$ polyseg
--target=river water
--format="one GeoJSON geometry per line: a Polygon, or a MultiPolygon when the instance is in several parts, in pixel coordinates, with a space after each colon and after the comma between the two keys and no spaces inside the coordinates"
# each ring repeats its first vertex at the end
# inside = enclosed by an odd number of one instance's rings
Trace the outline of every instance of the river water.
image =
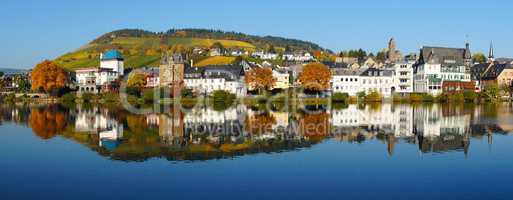
{"type": "Polygon", "coordinates": [[[123,109],[88,106],[65,107],[60,105],[28,106],[0,105],[0,194],[3,199],[89,199],[93,198],[136,199],[162,198],[171,199],[401,199],[513,199],[513,105],[504,103],[477,105],[390,105],[347,105],[330,108],[316,106],[292,111],[262,110],[242,105],[221,109],[206,106],[148,114],[133,114],[123,109]]]}

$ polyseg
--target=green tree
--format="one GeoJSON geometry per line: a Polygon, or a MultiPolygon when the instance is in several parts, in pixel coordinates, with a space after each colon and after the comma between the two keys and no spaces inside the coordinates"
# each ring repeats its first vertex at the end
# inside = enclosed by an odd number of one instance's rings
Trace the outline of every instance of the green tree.
{"type": "Polygon", "coordinates": [[[146,76],[144,73],[140,72],[134,72],[130,74],[128,78],[127,85],[128,87],[139,88],[139,89],[144,87],[146,84],[146,76]]]}
{"type": "Polygon", "coordinates": [[[480,52],[473,54],[472,58],[474,63],[485,63],[487,60],[486,56],[482,53],[478,53],[480,52]]]}
{"type": "Polygon", "coordinates": [[[376,57],[376,61],[381,62],[385,62],[386,58],[385,53],[381,51],[377,53],[376,57]]]}
{"type": "Polygon", "coordinates": [[[497,85],[493,84],[491,85],[489,85],[484,88],[483,93],[486,98],[490,100],[493,100],[497,98],[498,96],[499,89],[497,85]]]}
{"type": "Polygon", "coordinates": [[[0,71],[0,77],[3,77],[4,76],[4,72],[0,71]]]}
{"type": "Polygon", "coordinates": [[[0,79],[0,91],[3,91],[5,82],[4,81],[1,77],[0,79]]]}
{"type": "Polygon", "coordinates": [[[29,90],[30,88],[30,84],[26,76],[19,74],[18,74],[13,77],[13,82],[17,87],[17,91],[20,92],[25,92],[29,90]]]}
{"type": "Polygon", "coordinates": [[[220,42],[216,42],[212,44],[210,48],[213,49],[213,48],[217,48],[223,52],[226,50],[224,46],[224,44],[223,46],[220,42]]]}
{"type": "Polygon", "coordinates": [[[505,84],[501,85],[499,89],[500,89],[500,90],[503,94],[509,96],[507,97],[511,97],[513,92],[513,87],[510,85],[505,84]]]}

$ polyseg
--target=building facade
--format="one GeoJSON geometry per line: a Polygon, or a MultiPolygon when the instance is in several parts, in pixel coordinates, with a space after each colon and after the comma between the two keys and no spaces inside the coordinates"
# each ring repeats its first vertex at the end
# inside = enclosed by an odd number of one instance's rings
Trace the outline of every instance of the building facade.
{"type": "Polygon", "coordinates": [[[393,67],[395,71],[394,81],[397,86],[395,92],[401,95],[403,95],[414,92],[413,91],[413,66],[414,62],[411,62],[404,61],[400,62],[396,62],[393,67]]]}
{"type": "Polygon", "coordinates": [[[110,50],[100,55],[100,67],[95,67],[85,68],[79,69],[75,71],[75,80],[78,86],[78,93],[96,93],[109,91],[117,88],[118,86],[116,82],[123,76],[124,72],[124,59],[119,51],[115,50],[110,50]]]}
{"type": "Polygon", "coordinates": [[[414,92],[427,93],[433,95],[437,95],[442,93],[442,86],[444,81],[452,81],[471,82],[471,77],[470,68],[472,60],[468,42],[465,48],[426,47],[423,47],[420,52],[419,60],[415,66],[414,85],[414,92]]]}
{"type": "Polygon", "coordinates": [[[193,90],[193,92],[197,94],[208,95],[217,90],[224,90],[233,94],[240,97],[246,95],[246,88],[244,82],[244,70],[242,65],[226,65],[222,66],[215,66],[193,67],[188,67],[185,69],[184,82],[185,87],[193,90]]]}
{"type": "Polygon", "coordinates": [[[172,55],[166,55],[162,58],[161,63],[159,69],[159,79],[161,88],[167,88],[171,89],[171,93],[173,96],[177,96],[181,95],[181,92],[184,86],[184,71],[187,64],[181,54],[176,54],[172,55]]]}

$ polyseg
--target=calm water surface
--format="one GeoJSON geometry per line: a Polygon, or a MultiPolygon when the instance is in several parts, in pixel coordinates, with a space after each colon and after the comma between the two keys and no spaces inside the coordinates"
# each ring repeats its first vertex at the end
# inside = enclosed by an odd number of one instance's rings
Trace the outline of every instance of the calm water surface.
{"type": "Polygon", "coordinates": [[[511,104],[467,105],[350,105],[335,109],[315,107],[306,112],[259,111],[241,105],[222,110],[215,110],[207,106],[181,111],[176,110],[158,114],[136,115],[120,109],[79,106],[72,108],[57,106],[0,106],[0,178],[0,194],[2,199],[48,199],[52,198],[81,199],[101,198],[118,199],[144,199],[155,198],[178,199],[428,199],[513,199],[513,108],[511,104]]]}

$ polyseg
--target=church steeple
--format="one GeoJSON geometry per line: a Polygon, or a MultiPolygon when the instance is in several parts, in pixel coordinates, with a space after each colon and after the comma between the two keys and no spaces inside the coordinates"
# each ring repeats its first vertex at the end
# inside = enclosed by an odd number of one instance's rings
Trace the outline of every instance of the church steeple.
{"type": "Polygon", "coordinates": [[[465,46],[464,58],[465,64],[467,68],[467,71],[470,70],[470,66],[472,65],[472,56],[470,50],[470,44],[467,42],[465,46]]]}
{"type": "Polygon", "coordinates": [[[494,52],[493,43],[491,40],[490,45],[489,54],[488,58],[490,62],[493,62],[494,60],[494,52]]]}

